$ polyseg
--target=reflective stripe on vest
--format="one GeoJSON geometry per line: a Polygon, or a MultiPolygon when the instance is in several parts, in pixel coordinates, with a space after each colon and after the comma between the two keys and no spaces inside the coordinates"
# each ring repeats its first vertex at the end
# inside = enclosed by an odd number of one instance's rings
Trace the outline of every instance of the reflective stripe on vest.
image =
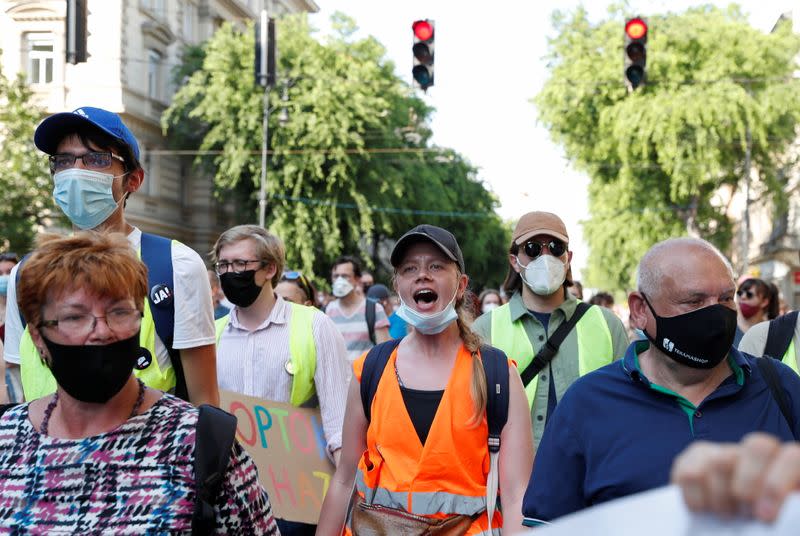
{"type": "MultiPolygon", "coordinates": [[[[612,362],[614,358],[611,332],[599,306],[591,306],[574,327],[577,337],[579,375],[582,376],[612,362]]],[[[519,371],[523,371],[535,356],[532,345],[525,330],[522,319],[512,322],[509,303],[491,311],[491,345],[503,350],[511,359],[516,360],[519,371]]],[[[525,388],[530,408],[532,408],[536,393],[538,374],[525,388]]]]}
{"type": "MultiPolygon", "coordinates": [[[[489,469],[488,428],[485,418],[477,427],[470,423],[475,409],[471,397],[463,394],[469,390],[473,376],[472,356],[463,345],[459,349],[448,381],[429,431],[424,449],[405,407],[395,371],[397,349],[392,353],[379,381],[371,409],[372,415],[366,435],[366,450],[359,460],[356,484],[358,493],[368,503],[394,507],[413,514],[437,518],[442,518],[454,515],[478,515],[466,533],[471,535],[489,531],[486,509],[486,486],[489,469]]],[[[499,529],[502,525],[502,515],[496,510],[492,526],[499,529]]],[[[356,365],[357,374],[364,355],[356,365]]]]}
{"type": "MultiPolygon", "coordinates": [[[[293,373],[293,378],[290,399],[290,403],[295,406],[300,406],[309,400],[315,393],[314,375],[316,370],[316,348],[313,333],[313,318],[318,309],[302,305],[286,302],[292,309],[292,314],[290,322],[289,348],[293,373]]],[[[221,336],[230,319],[229,314],[215,320],[217,346],[219,346],[221,336]]]]}
{"type": "Polygon", "coordinates": [[[485,497],[470,497],[441,491],[429,492],[402,492],[392,491],[382,487],[371,488],[366,484],[362,471],[357,471],[356,489],[366,497],[371,498],[372,503],[405,510],[408,504],[412,505],[414,515],[432,515],[440,512],[444,512],[454,515],[473,515],[485,509],[485,497]]]}
{"type": "Polygon", "coordinates": [[[786,352],[782,358],[782,362],[791,368],[798,374],[798,367],[797,360],[795,352],[795,348],[794,337],[793,337],[790,343],[789,347],[786,352]]]}
{"type": "MultiPolygon", "coordinates": [[[[30,335],[28,326],[26,326],[20,341],[20,371],[25,400],[30,401],[53,393],[56,389],[56,382],[51,372],[40,356],[30,335]]],[[[150,351],[151,363],[145,370],[134,369],[134,374],[148,386],[166,392],[175,386],[175,373],[171,366],[164,371],[160,368],[155,350],[155,328],[148,299],[146,297],[143,317],[140,332],[140,345],[150,351]]]]}

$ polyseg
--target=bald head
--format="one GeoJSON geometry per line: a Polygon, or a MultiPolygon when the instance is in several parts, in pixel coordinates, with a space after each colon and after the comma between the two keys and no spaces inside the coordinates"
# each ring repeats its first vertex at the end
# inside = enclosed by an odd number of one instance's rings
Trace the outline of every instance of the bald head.
{"type": "Polygon", "coordinates": [[[734,280],[733,272],[729,261],[715,246],[704,240],[696,238],[684,237],[670,239],[657,243],[644,255],[639,264],[637,276],[637,289],[648,297],[656,298],[665,290],[673,287],[693,284],[698,275],[714,273],[723,279],[734,280]]]}

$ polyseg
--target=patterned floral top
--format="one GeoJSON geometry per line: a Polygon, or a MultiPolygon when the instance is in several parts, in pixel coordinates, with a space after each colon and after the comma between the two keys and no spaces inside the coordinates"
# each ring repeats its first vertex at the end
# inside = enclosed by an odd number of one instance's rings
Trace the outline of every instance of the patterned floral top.
{"type": "MultiPolygon", "coordinates": [[[[0,532],[15,534],[81,533],[86,534],[190,534],[195,494],[193,473],[195,433],[198,411],[187,403],[170,395],[165,395],[148,410],[107,433],[82,439],[59,439],[40,434],[29,421],[27,403],[8,410],[0,420],[0,532]]],[[[217,503],[217,534],[278,534],[267,494],[258,482],[255,463],[236,442],[217,503]]]]}

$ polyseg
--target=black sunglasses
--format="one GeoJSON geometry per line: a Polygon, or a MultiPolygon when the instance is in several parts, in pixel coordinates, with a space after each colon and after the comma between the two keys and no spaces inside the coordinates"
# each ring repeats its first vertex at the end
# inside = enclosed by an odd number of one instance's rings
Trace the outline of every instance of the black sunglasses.
{"type": "Polygon", "coordinates": [[[755,295],[753,291],[751,290],[743,290],[741,289],[737,291],[737,296],[741,297],[745,295],[747,299],[752,299],[755,295]]]}
{"type": "Polygon", "coordinates": [[[550,254],[556,257],[560,257],[567,251],[567,245],[562,241],[557,239],[553,239],[547,242],[528,241],[523,245],[523,250],[530,259],[534,259],[538,257],[542,254],[544,248],[546,247],[550,254]]]}

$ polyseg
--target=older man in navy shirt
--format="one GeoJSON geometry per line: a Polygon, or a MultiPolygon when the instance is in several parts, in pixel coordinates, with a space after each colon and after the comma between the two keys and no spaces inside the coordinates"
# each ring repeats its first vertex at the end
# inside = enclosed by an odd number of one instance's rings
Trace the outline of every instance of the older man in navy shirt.
{"type": "Polygon", "coordinates": [[[730,264],[714,246],[700,239],[680,238],[657,243],[642,259],[638,273],[638,289],[629,296],[631,326],[643,330],[648,339],[631,343],[624,358],[581,378],[566,393],[544,431],[523,505],[527,526],[554,519],[586,507],[667,484],[673,459],[695,439],[735,443],[752,431],[764,431],[786,440],[796,438],[800,427],[800,378],[788,367],[775,360],[759,364],[758,360],[731,347],[736,327],[735,283],[730,264]],[[786,393],[784,412],[761,371],[768,365],[765,373],[774,372],[774,388],[786,393]]]}

